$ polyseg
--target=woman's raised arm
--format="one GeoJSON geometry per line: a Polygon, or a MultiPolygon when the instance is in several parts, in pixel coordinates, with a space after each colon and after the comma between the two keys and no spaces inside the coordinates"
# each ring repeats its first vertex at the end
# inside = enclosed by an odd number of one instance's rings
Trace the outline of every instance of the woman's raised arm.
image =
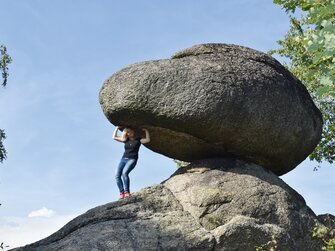
{"type": "Polygon", "coordinates": [[[116,126],[116,127],[113,134],[113,139],[120,142],[124,142],[121,137],[117,136],[118,131],[120,127],[118,126],[116,126]]]}
{"type": "Polygon", "coordinates": [[[143,144],[150,142],[150,137],[149,133],[147,129],[142,129],[145,133],[145,138],[143,138],[139,141],[143,144]]]}

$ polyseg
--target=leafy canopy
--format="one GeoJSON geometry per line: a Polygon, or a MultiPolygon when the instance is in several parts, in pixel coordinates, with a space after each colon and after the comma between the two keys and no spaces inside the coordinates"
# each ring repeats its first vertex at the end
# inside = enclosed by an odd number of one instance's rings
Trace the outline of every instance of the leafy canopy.
{"type": "Polygon", "coordinates": [[[310,156],[310,159],[320,162],[325,160],[331,163],[335,160],[335,0],[273,0],[274,3],[280,5],[290,17],[290,28],[283,40],[278,41],[280,48],[270,51],[271,54],[276,53],[289,59],[290,63],[286,67],[303,82],[311,94],[312,98],[323,114],[324,124],[321,141],[314,151],[310,156]]]}
{"type": "Polygon", "coordinates": [[[274,3],[281,5],[290,16],[291,28],[284,40],[278,43],[282,46],[278,53],[286,56],[292,60],[292,69],[303,69],[307,70],[302,80],[312,80],[317,86],[317,95],[324,97],[329,96],[335,98],[335,0],[274,0],[274,3]],[[300,19],[292,16],[299,8],[303,13],[300,19]],[[286,49],[293,49],[292,54],[284,50],[286,49]],[[295,48],[297,46],[300,48],[295,48]]]}
{"type": "Polygon", "coordinates": [[[4,45],[0,45],[0,70],[2,74],[2,78],[3,80],[2,85],[5,87],[7,83],[8,75],[8,63],[9,65],[12,61],[11,57],[7,54],[7,49],[4,45]]]}
{"type": "MultiPolygon", "coordinates": [[[[2,85],[4,88],[7,84],[8,74],[8,64],[11,63],[12,59],[11,58],[7,53],[7,49],[5,46],[1,45],[0,46],[0,72],[1,70],[3,80],[2,85]]],[[[6,151],[3,144],[3,141],[6,137],[4,130],[0,129],[0,164],[6,157],[6,151]]]]}

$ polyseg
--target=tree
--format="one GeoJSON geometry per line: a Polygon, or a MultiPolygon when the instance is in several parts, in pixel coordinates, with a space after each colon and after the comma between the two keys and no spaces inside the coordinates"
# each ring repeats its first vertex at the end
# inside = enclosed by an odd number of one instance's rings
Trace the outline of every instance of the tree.
{"type": "Polygon", "coordinates": [[[9,65],[12,61],[11,57],[7,54],[7,50],[6,46],[2,45],[0,45],[0,69],[2,73],[3,82],[2,83],[2,84],[4,88],[7,84],[8,75],[8,63],[9,65]]]}
{"type": "MultiPolygon", "coordinates": [[[[7,48],[5,47],[6,46],[0,45],[0,70],[2,74],[2,78],[3,80],[2,85],[4,88],[7,84],[8,75],[8,64],[10,64],[12,60],[10,56],[7,53],[7,48]]],[[[3,141],[6,137],[4,130],[0,129],[0,162],[4,162],[3,161],[6,157],[6,151],[3,144],[3,141]]]]}
{"type": "Polygon", "coordinates": [[[323,114],[324,124],[321,141],[312,154],[309,156],[311,160],[315,160],[319,162],[326,161],[333,163],[335,159],[335,0],[273,0],[274,3],[280,5],[290,17],[290,29],[283,40],[278,41],[280,48],[270,51],[271,54],[276,53],[290,60],[289,64],[285,65],[294,75],[298,77],[307,88],[311,94],[312,98],[323,114]]]}
{"type": "Polygon", "coordinates": [[[320,239],[323,243],[323,244],[322,250],[330,251],[334,251],[335,249],[335,227],[334,229],[335,224],[335,220],[328,214],[326,216],[325,214],[324,225],[322,226],[316,223],[314,228],[312,230],[312,237],[316,239],[320,239]]]}
{"type": "MultiPolygon", "coordinates": [[[[1,45],[0,46],[0,71],[2,72],[2,76],[3,80],[2,85],[4,88],[7,84],[8,75],[8,64],[11,63],[12,59],[11,58],[7,53],[7,49],[5,46],[1,45]]],[[[6,157],[6,151],[3,144],[3,140],[6,138],[4,130],[0,129],[0,162],[2,163],[3,161],[6,157]]],[[[3,249],[9,247],[2,242],[0,244],[0,248],[3,249]]]]}

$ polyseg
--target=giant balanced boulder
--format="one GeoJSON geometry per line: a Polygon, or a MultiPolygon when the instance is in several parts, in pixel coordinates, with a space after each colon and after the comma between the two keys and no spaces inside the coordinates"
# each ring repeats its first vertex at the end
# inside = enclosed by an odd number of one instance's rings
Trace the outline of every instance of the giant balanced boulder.
{"type": "Polygon", "coordinates": [[[303,84],[271,56],[255,50],[240,46],[223,44],[201,44],[178,52],[170,59],[147,61],[128,66],[115,73],[104,83],[100,92],[100,103],[104,113],[110,122],[115,125],[131,125],[135,127],[146,127],[150,130],[151,142],[145,145],[152,150],[172,158],[187,161],[224,156],[237,156],[258,164],[280,175],[284,174],[293,169],[308,156],[319,142],[323,124],[321,115],[303,84]]]}

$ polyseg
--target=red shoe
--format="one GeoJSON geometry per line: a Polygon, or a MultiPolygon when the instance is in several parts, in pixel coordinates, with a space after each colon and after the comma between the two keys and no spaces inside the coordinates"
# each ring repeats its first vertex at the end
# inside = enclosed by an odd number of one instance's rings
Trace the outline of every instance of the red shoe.
{"type": "Polygon", "coordinates": [[[120,193],[120,198],[118,199],[124,199],[125,195],[125,193],[123,192],[120,193]]]}
{"type": "Polygon", "coordinates": [[[132,195],[130,193],[126,191],[125,193],[124,191],[124,198],[129,197],[132,195]]]}

